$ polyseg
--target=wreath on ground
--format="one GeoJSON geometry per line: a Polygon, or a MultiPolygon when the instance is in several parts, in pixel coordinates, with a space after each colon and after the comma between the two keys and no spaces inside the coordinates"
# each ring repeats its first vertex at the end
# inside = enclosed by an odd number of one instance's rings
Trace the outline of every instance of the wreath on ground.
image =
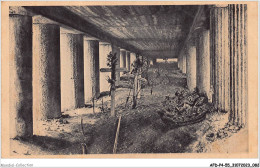
{"type": "Polygon", "coordinates": [[[207,112],[209,112],[210,106],[208,102],[208,98],[204,95],[199,94],[197,90],[193,91],[195,92],[189,92],[184,90],[180,92],[178,91],[176,92],[174,97],[166,96],[164,101],[162,102],[162,106],[163,108],[159,111],[158,112],[163,122],[168,125],[174,127],[182,126],[192,124],[203,121],[206,117],[207,112]]]}

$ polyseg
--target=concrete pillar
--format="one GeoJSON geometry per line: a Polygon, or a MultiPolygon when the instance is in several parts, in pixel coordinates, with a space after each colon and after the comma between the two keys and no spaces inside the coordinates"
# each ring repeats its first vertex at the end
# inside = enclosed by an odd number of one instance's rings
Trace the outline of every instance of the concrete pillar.
{"type": "Polygon", "coordinates": [[[156,66],[157,62],[156,58],[153,58],[152,60],[154,66],[155,64],[156,66]]]}
{"type": "Polygon", "coordinates": [[[183,72],[183,57],[182,53],[183,53],[182,51],[179,55],[179,60],[180,58],[179,62],[179,66],[181,67],[179,67],[181,72],[183,72]]]}
{"type": "Polygon", "coordinates": [[[61,29],[61,37],[60,35],[61,47],[60,51],[61,57],[61,110],[64,111],[79,108],[84,106],[84,82],[83,59],[83,35],[81,34],[76,34],[72,32],[63,32],[61,29]]]}
{"type": "Polygon", "coordinates": [[[136,59],[136,54],[134,53],[130,53],[130,73],[133,69],[133,63],[136,59]]]}
{"type": "MultiPolygon", "coordinates": [[[[140,80],[137,80],[137,92],[138,90],[137,98],[140,99],[141,97],[142,92],[141,89],[141,81],[140,80]]],[[[138,78],[139,79],[141,78],[141,74],[140,73],[143,69],[143,68],[142,66],[139,70],[138,75],[139,73],[138,78]]],[[[141,63],[143,63],[143,56],[139,55],[138,57],[141,63]]]]}
{"type": "Polygon", "coordinates": [[[140,55],[139,57],[142,63],[143,61],[144,63],[144,56],[142,56],[140,55]]]}
{"type": "Polygon", "coordinates": [[[126,50],[122,49],[120,49],[120,67],[125,68],[126,68],[126,50]]]}
{"type": "Polygon", "coordinates": [[[40,126],[38,123],[39,120],[50,119],[62,116],[61,115],[61,104],[60,81],[60,26],[48,21],[47,19],[36,16],[33,19],[33,113],[34,133],[38,135],[38,127],[40,126]]]}
{"type": "Polygon", "coordinates": [[[151,60],[149,60],[149,65],[153,65],[153,61],[151,60]]]}
{"type": "Polygon", "coordinates": [[[247,5],[241,4],[233,4],[229,6],[229,14],[230,18],[229,22],[230,44],[230,63],[231,67],[230,69],[231,79],[230,77],[231,82],[230,89],[231,93],[230,98],[230,115],[229,120],[231,123],[240,127],[244,127],[247,125],[248,105],[248,65],[247,46],[248,48],[247,39],[247,5]]]}
{"type": "Polygon", "coordinates": [[[186,64],[187,70],[187,85],[189,90],[192,91],[196,88],[196,48],[195,44],[189,44],[189,46],[187,46],[187,52],[186,50],[187,59],[186,63],[187,65],[186,64]]]}
{"type": "MultiPolygon", "coordinates": [[[[102,42],[102,44],[100,41],[99,46],[99,52],[100,58],[99,56],[100,64],[100,68],[110,68],[107,65],[107,57],[110,52],[111,52],[112,48],[111,49],[111,44],[102,42]]],[[[109,91],[110,89],[110,85],[107,80],[110,76],[111,78],[111,72],[101,72],[100,75],[100,92],[102,92],[109,91]]]]}
{"type": "Polygon", "coordinates": [[[187,58],[185,53],[183,53],[182,58],[182,73],[185,73],[186,75],[186,58],[187,58]]]}
{"type": "MultiPolygon", "coordinates": [[[[126,50],[122,49],[120,49],[120,67],[122,68],[126,68],[126,50]]],[[[124,72],[120,72],[120,75],[124,74],[122,73],[124,72]]]]}
{"type": "Polygon", "coordinates": [[[9,96],[10,118],[9,120],[10,124],[10,138],[21,137],[27,137],[33,135],[32,100],[32,16],[21,15],[20,13],[9,13],[9,52],[10,56],[9,63],[9,75],[10,79],[9,88],[10,98],[9,96]]]}
{"type": "Polygon", "coordinates": [[[222,5],[224,6],[216,6],[212,8],[211,9],[210,13],[211,21],[210,30],[211,28],[212,56],[214,60],[211,65],[213,66],[214,80],[213,82],[214,86],[214,98],[213,102],[214,102],[216,108],[220,111],[229,111],[230,101],[230,70],[229,65],[230,67],[230,62],[228,40],[228,9],[226,5],[222,5]]]}
{"type": "Polygon", "coordinates": [[[143,68],[146,69],[147,69],[148,63],[148,58],[144,56],[142,58],[143,62],[142,60],[143,64],[143,68]]]}
{"type": "MultiPolygon", "coordinates": [[[[117,59],[117,63],[116,68],[120,68],[120,49],[116,46],[112,44],[112,54],[115,54],[116,53],[118,61],[117,59]]],[[[116,80],[115,85],[118,86],[120,81],[120,72],[116,72],[116,80]]]]}
{"type": "Polygon", "coordinates": [[[130,70],[130,52],[128,51],[126,51],[126,67],[129,72],[130,70]]]}
{"type": "Polygon", "coordinates": [[[99,97],[100,93],[100,80],[99,75],[100,71],[99,64],[99,41],[95,40],[89,40],[85,39],[84,42],[84,75],[85,95],[85,103],[86,103],[92,99],[93,97],[95,98],[99,97]]]}
{"type": "Polygon", "coordinates": [[[196,85],[200,93],[204,94],[208,97],[211,102],[212,100],[212,96],[210,92],[210,32],[208,29],[202,28],[196,33],[198,34],[197,45],[197,80],[196,85]]]}
{"type": "Polygon", "coordinates": [[[177,62],[177,68],[180,69],[180,55],[178,55],[177,62]]]}

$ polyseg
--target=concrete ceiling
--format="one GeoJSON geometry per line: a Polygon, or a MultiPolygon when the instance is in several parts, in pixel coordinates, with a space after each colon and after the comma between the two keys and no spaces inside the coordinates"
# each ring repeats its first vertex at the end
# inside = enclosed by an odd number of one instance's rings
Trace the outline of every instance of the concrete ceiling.
{"type": "Polygon", "coordinates": [[[102,40],[114,43],[120,47],[131,51],[140,53],[142,55],[152,57],[177,57],[188,35],[196,14],[198,10],[198,6],[182,5],[175,5],[173,6],[75,6],[53,7],[28,7],[33,10],[33,11],[48,17],[56,21],[63,21],[63,25],[69,22],[61,18],[64,17],[68,20],[72,20],[70,26],[72,25],[74,20],[80,20],[71,28],[79,28],[78,30],[89,33],[89,34],[102,40]],[[62,16],[56,16],[58,15],[64,15],[62,16]]]}
{"type": "Polygon", "coordinates": [[[89,22],[96,25],[100,30],[105,32],[124,41],[128,44],[133,46],[140,50],[141,54],[154,57],[176,57],[182,45],[188,34],[194,18],[198,9],[198,6],[179,6],[174,6],[66,6],[67,9],[80,16],[89,22]]]}

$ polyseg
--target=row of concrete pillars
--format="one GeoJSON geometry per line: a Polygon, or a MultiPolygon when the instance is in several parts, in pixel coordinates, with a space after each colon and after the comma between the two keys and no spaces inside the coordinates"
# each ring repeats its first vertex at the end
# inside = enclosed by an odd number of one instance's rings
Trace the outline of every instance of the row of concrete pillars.
{"type": "Polygon", "coordinates": [[[209,99],[213,101],[216,109],[230,113],[229,122],[240,127],[246,126],[247,104],[248,85],[247,80],[247,19],[247,5],[237,4],[225,6],[215,6],[208,9],[204,9],[204,15],[207,15],[208,10],[210,24],[208,26],[204,24],[200,25],[192,32],[190,38],[185,45],[178,58],[178,67],[182,72],[187,74],[187,85],[189,90],[194,90],[196,87],[202,93],[208,96],[209,99]]]}
{"type": "MultiPolygon", "coordinates": [[[[110,76],[110,72],[104,73],[100,73],[100,68],[107,68],[107,56],[110,52],[117,53],[118,59],[117,67],[131,68],[130,64],[135,60],[136,54],[119,48],[112,44],[99,42],[98,40],[89,38],[82,34],[61,27],[60,25],[41,16],[36,16],[24,15],[24,11],[23,14],[13,13],[9,15],[9,25],[10,77],[10,96],[9,100],[10,104],[10,129],[11,139],[18,136],[22,137],[36,135],[39,125],[37,121],[55,118],[61,116],[61,111],[70,110],[82,107],[93,98],[97,98],[102,91],[109,91],[110,87],[107,81],[108,76],[110,76]]],[[[121,80],[119,72],[117,74],[117,81],[121,80]]]]}

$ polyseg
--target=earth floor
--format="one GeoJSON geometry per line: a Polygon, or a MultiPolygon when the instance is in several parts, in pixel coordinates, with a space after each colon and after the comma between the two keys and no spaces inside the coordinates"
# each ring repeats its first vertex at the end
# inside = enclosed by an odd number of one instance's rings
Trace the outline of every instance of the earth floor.
{"type": "MultiPolygon", "coordinates": [[[[227,127],[228,113],[223,113],[213,110],[207,114],[206,119],[201,122],[176,128],[168,128],[161,120],[157,113],[158,110],[162,109],[162,102],[166,96],[173,96],[177,90],[181,90],[186,89],[186,77],[176,67],[176,63],[158,63],[158,65],[149,67],[149,79],[150,85],[143,88],[141,92],[141,96],[137,101],[137,105],[135,109],[131,108],[132,101],[130,88],[126,87],[121,87],[116,90],[116,108],[117,116],[122,116],[117,149],[117,153],[219,153],[245,152],[249,149],[247,140],[248,134],[247,129],[238,130],[234,128],[227,127]],[[130,92],[130,99],[126,100],[130,92]],[[240,148],[236,148],[239,144],[240,148]]],[[[87,144],[87,154],[101,154],[112,153],[114,143],[116,123],[117,117],[110,117],[109,111],[110,105],[110,97],[105,95],[95,101],[94,113],[92,107],[87,107],[63,112],[62,117],[58,119],[47,120],[40,123],[41,127],[40,134],[36,135],[29,139],[10,139],[10,149],[11,155],[17,156],[22,155],[63,155],[82,154],[82,143],[87,144]]],[[[121,86],[126,85],[122,81],[121,86]]]]}

